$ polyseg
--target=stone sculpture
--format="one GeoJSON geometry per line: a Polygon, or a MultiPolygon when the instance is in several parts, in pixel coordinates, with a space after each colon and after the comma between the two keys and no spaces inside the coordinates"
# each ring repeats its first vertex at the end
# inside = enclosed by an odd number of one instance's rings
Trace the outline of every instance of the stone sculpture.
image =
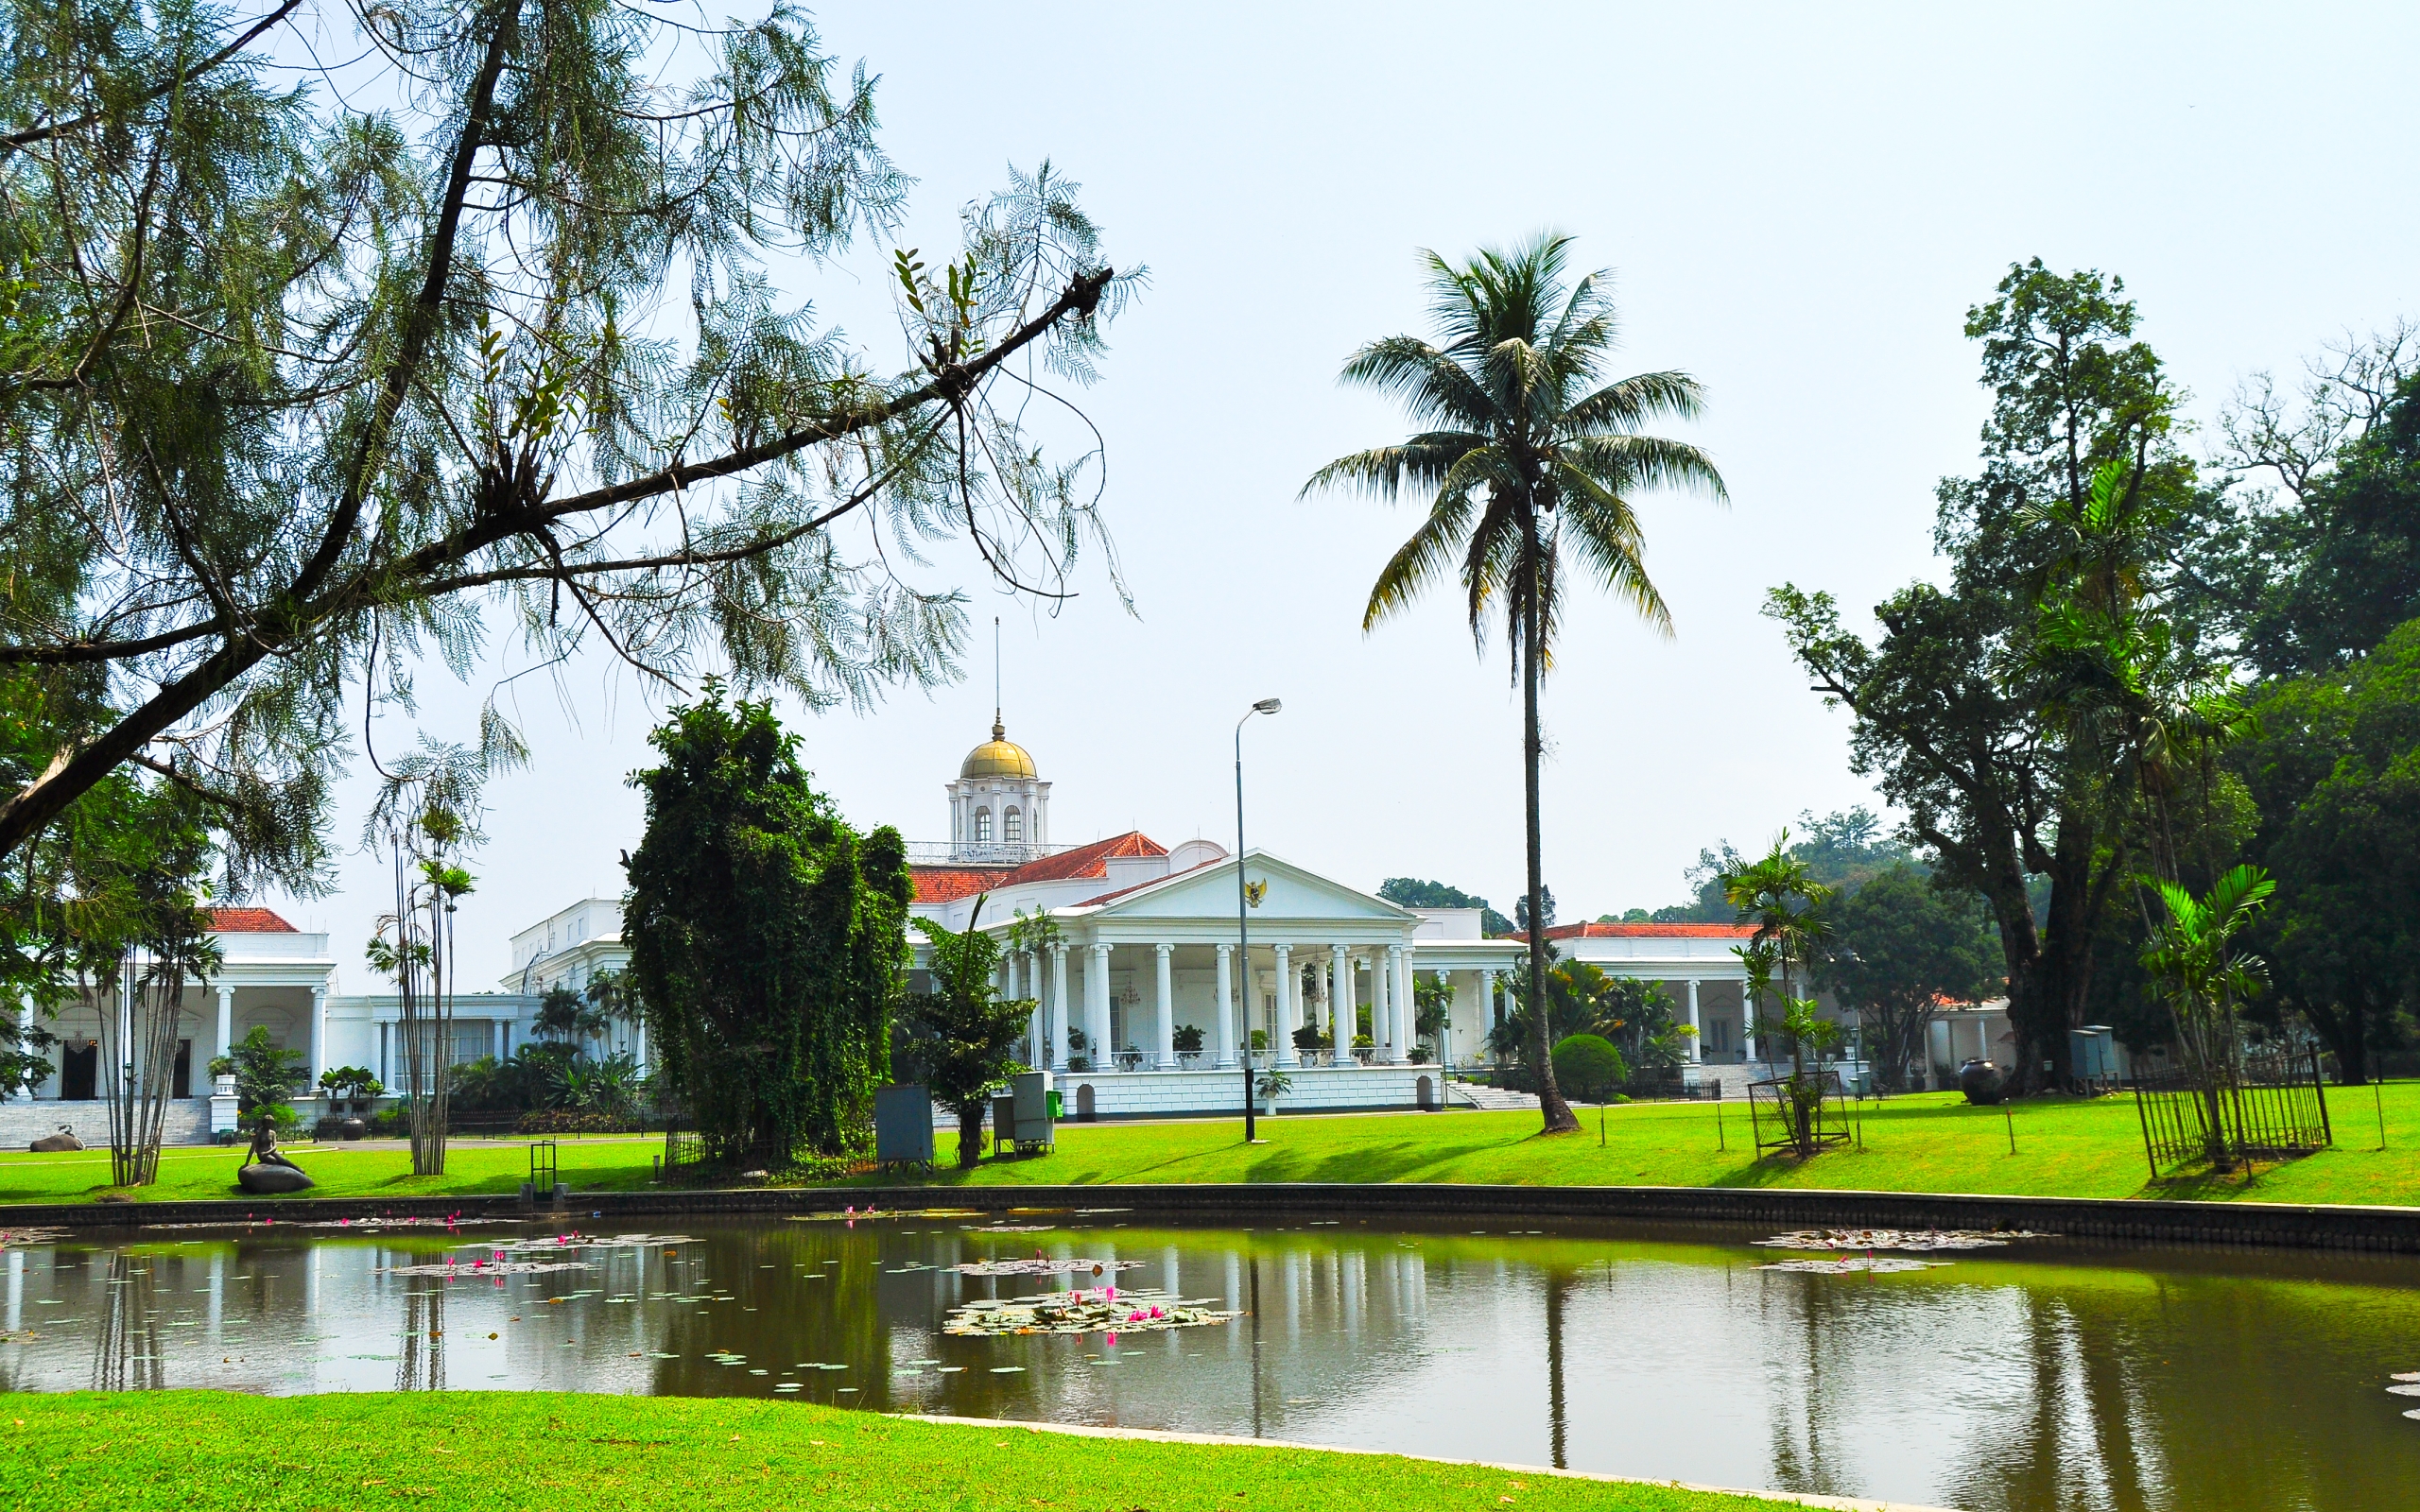
{"type": "Polygon", "coordinates": [[[307,1173],[277,1150],[274,1119],[265,1111],[258,1117],[247,1156],[238,1170],[238,1186],[251,1194],[277,1194],[304,1191],[315,1185],[307,1173]]]}
{"type": "Polygon", "coordinates": [[[81,1151],[86,1147],[74,1133],[70,1125],[61,1125],[56,1133],[29,1142],[28,1150],[35,1153],[57,1153],[81,1151]]]}

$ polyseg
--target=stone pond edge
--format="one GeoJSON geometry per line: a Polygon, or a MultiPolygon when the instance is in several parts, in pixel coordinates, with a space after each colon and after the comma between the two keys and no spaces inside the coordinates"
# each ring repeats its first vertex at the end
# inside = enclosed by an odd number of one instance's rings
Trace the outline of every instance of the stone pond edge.
{"type": "Polygon", "coordinates": [[[125,1230],[158,1225],[206,1225],[414,1216],[502,1219],[556,1214],[615,1219],[684,1215],[774,1216],[838,1211],[847,1206],[952,1207],[990,1212],[1017,1209],[1114,1209],[1138,1216],[1188,1220],[1253,1220],[1283,1217],[1603,1219],[1807,1227],[2019,1228],[2085,1240],[2420,1254],[2420,1208],[1769,1189],[1389,1183],[1269,1183],[668,1189],[637,1192],[572,1193],[560,1207],[525,1205],[516,1195],[280,1198],[0,1205],[0,1226],[125,1230]]]}

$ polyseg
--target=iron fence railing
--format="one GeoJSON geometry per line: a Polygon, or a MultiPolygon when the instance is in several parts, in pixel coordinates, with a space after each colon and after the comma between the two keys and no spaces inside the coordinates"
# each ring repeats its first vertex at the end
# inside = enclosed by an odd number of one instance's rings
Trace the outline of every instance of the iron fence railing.
{"type": "Polygon", "coordinates": [[[2283,1159],[2332,1145],[2320,1055],[2314,1050],[2283,1050],[2242,1057],[2234,1072],[2212,1090],[2183,1070],[2137,1077],[2132,1083],[2152,1177],[2171,1168],[2218,1156],[2230,1162],[2256,1159],[2283,1159]]]}
{"type": "Polygon", "coordinates": [[[1794,1150],[1810,1155],[1826,1147],[1848,1143],[1852,1135],[1841,1077],[1836,1071],[1823,1070],[1751,1082],[1748,1088],[1753,1139],[1760,1158],[1771,1151],[1794,1150]]]}

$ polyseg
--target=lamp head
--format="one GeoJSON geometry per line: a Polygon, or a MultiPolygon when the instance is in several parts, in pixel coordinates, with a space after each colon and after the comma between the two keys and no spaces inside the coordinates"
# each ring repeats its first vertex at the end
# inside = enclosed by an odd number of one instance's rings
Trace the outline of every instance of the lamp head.
{"type": "Polygon", "coordinates": [[[1274,714],[1280,713],[1282,708],[1282,700],[1273,697],[1256,701],[1253,706],[1253,712],[1265,714],[1274,714]]]}

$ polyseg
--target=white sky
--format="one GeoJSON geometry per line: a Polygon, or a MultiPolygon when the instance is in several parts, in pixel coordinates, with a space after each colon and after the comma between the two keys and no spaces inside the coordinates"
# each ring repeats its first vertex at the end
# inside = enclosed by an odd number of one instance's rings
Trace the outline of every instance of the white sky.
{"type": "MultiPolygon", "coordinates": [[[[1424,324],[1416,248],[1460,254],[1551,226],[1578,235],[1578,266],[1614,267],[1627,336],[1619,371],[1683,367],[1708,386],[1710,415],[1682,434],[1715,453],[1735,503],[1649,498],[1650,567],[1674,610],[1679,639],[1659,644],[1599,596],[1580,595],[1547,686],[1547,873],[1566,919],[1675,901],[1701,845],[1760,843],[1795,816],[1872,799],[1845,765],[1842,716],[1823,712],[1757,608],[1772,583],[1828,588],[1856,611],[1928,571],[1933,481],[1971,467],[1984,404],[1962,317],[2017,258],[2120,273],[2200,418],[2253,370],[2290,372],[2325,339],[2420,312],[2411,278],[2420,124],[2408,108],[2420,10],[2394,6],[1442,6],[861,7],[821,13],[830,49],[880,72],[885,145],[920,184],[898,245],[950,248],[956,208],[1046,156],[1078,181],[1117,264],[1149,263],[1152,286],[1113,331],[1107,381],[1083,401],[1110,441],[1109,516],[1141,618],[1124,616],[1090,565],[1081,600],[1054,619],[994,594],[953,557],[922,581],[969,586],[984,648],[961,688],[804,720],[805,761],[855,822],[944,838],[943,783],[990,721],[989,617],[1005,616],[1007,724],[1053,782],[1052,838],[1234,836],[1230,728],[1253,698],[1282,696],[1287,713],[1247,731],[1252,842],[1364,887],[1399,873],[1446,880],[1510,908],[1522,878],[1517,705],[1499,649],[1479,661],[1450,593],[1368,638],[1357,627],[1370,580],[1414,517],[1348,497],[1295,502],[1303,478],[1332,456],[1404,435],[1402,414],[1333,380],[1357,344],[1424,324]]],[[[601,661],[571,671],[560,702],[533,679],[519,685],[537,761],[493,786],[479,892],[462,917],[472,980],[503,972],[509,934],[580,896],[615,893],[642,816],[624,775],[645,763],[652,707],[601,661]]],[[[889,244],[789,285],[890,365],[899,358],[882,278],[889,244]]],[[[350,984],[383,891],[375,862],[349,856],[337,897],[272,902],[304,927],[331,929],[350,984]]],[[[460,739],[480,696],[423,679],[426,728],[460,739]]],[[[348,782],[337,833],[349,844],[371,790],[348,782]]],[[[406,744],[408,726],[384,721],[382,749],[406,744]]]]}

